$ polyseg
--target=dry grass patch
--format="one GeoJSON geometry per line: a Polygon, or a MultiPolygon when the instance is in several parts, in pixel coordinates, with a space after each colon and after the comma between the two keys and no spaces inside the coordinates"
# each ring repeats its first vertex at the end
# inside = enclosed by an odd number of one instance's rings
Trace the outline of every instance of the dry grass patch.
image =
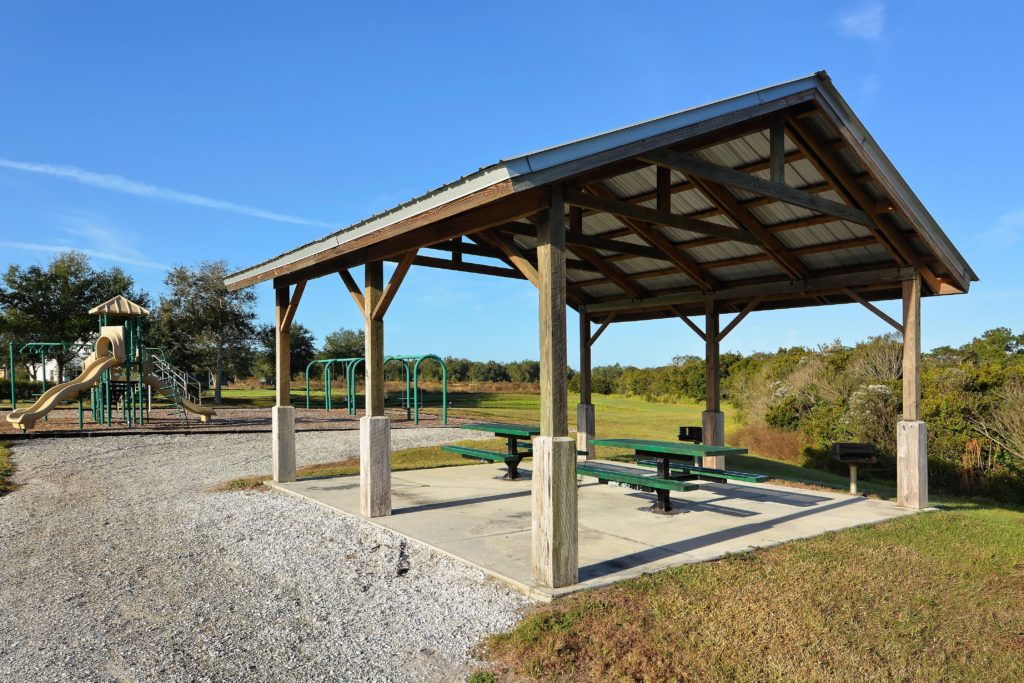
{"type": "Polygon", "coordinates": [[[16,489],[16,487],[10,480],[13,476],[15,469],[12,459],[9,445],[5,443],[0,443],[0,496],[4,495],[16,489]]]}
{"type": "Polygon", "coordinates": [[[871,680],[1023,680],[1024,668],[1024,512],[962,503],[949,509],[835,533],[704,564],[683,567],[570,597],[529,614],[513,631],[489,639],[484,652],[500,678],[543,680],[681,681],[686,680],[794,681],[871,680]]]}

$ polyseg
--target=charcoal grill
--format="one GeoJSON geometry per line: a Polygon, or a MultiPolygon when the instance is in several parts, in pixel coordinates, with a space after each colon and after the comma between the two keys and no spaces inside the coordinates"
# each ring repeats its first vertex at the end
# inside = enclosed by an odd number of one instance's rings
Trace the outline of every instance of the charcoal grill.
{"type": "Polygon", "coordinates": [[[703,442],[703,430],[701,426],[680,426],[679,431],[678,440],[684,442],[689,442],[699,444],[703,442]]]}
{"type": "Polygon", "coordinates": [[[877,449],[874,444],[866,443],[832,443],[832,458],[839,462],[848,464],[850,469],[850,492],[854,495],[858,494],[857,483],[857,465],[862,464],[872,464],[877,462],[877,449]]]}

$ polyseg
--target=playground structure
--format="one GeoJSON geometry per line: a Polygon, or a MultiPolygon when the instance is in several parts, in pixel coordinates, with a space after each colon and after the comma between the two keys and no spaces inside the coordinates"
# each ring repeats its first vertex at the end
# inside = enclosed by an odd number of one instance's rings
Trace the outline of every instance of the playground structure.
{"type": "MultiPolygon", "coordinates": [[[[84,361],[81,373],[75,379],[46,388],[30,407],[17,409],[13,372],[11,373],[12,411],[6,417],[7,421],[22,431],[28,430],[61,403],[78,399],[79,429],[84,427],[83,393],[90,391],[90,414],[97,423],[112,426],[116,410],[120,407],[123,423],[129,426],[142,425],[149,419],[150,399],[153,391],[171,401],[181,421],[187,426],[190,414],[198,415],[203,423],[216,414],[212,408],[201,405],[201,394],[185,374],[169,364],[159,349],[147,348],[144,341],[142,320],[149,315],[149,311],[120,295],[88,311],[99,318],[99,335],[92,352],[84,361]]],[[[12,345],[10,362],[13,369],[14,357],[12,345]]],[[[48,342],[44,347],[64,344],[48,342]]]]}
{"type": "MultiPolygon", "coordinates": [[[[423,406],[422,395],[419,385],[420,370],[423,362],[429,360],[436,361],[441,370],[442,387],[441,415],[443,424],[448,425],[448,414],[447,369],[443,359],[433,354],[418,356],[388,356],[384,358],[384,367],[393,362],[401,363],[404,369],[405,391],[400,403],[406,409],[406,420],[412,419],[417,426],[420,422],[420,411],[423,406]]],[[[310,379],[313,366],[324,365],[323,372],[325,394],[324,409],[329,412],[333,409],[332,382],[334,364],[343,365],[345,369],[346,387],[346,411],[348,415],[355,415],[357,408],[357,371],[360,366],[365,366],[365,357],[351,357],[349,358],[323,359],[311,361],[305,369],[305,387],[306,409],[311,408],[311,398],[310,379]]]]}

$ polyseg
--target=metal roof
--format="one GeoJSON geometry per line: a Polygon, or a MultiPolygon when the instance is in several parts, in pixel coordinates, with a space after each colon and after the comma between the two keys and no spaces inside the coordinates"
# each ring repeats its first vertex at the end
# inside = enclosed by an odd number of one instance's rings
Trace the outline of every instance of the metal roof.
{"type": "MultiPolygon", "coordinates": [[[[233,274],[225,280],[232,289],[273,278],[296,282],[371,260],[371,247],[390,258],[385,244],[401,235],[407,247],[431,248],[466,233],[484,249],[506,238],[511,247],[528,255],[537,247],[533,224],[525,220],[541,206],[526,201],[505,220],[466,220],[467,228],[446,232],[434,229],[456,219],[560,182],[577,182],[619,201],[650,209],[656,208],[659,188],[654,164],[636,164],[636,156],[684,146],[699,160],[765,180],[770,179],[771,145],[767,120],[786,120],[784,185],[839,205],[856,208],[850,197],[860,196],[888,204],[883,210],[867,206],[875,221],[884,221],[890,238],[906,242],[903,254],[879,238],[879,230],[802,205],[765,197],[758,189],[731,185],[726,196],[714,196],[707,183],[675,168],[670,172],[670,213],[741,231],[751,227],[738,217],[743,212],[796,259],[798,269],[821,275],[835,269],[907,266],[906,257],[936,272],[933,294],[965,291],[977,276],[935,222],[832,85],[826,73],[820,73],[587,138],[506,159],[354,225],[233,274]],[[807,145],[812,139],[833,158],[831,167],[807,145]]],[[[656,247],[633,220],[610,213],[586,209],[582,223],[582,238],[592,246],[570,245],[567,278],[576,287],[577,305],[590,305],[632,293],[632,299],[676,293],[700,284],[672,262],[677,256],[656,247]]],[[[793,272],[762,243],[716,238],[680,227],[659,225],[656,232],[705,272],[709,281],[745,284],[759,279],[793,278],[793,272]]],[[[674,314],[671,307],[648,311],[647,317],[674,314]]],[[[868,298],[885,297],[892,292],[882,286],[868,298]]]]}

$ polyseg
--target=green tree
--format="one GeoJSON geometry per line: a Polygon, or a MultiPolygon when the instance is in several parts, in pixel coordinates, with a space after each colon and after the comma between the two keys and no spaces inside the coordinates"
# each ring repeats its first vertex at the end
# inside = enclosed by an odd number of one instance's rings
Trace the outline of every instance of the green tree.
{"type": "MultiPolygon", "coordinates": [[[[255,334],[256,348],[253,369],[259,376],[264,377],[276,384],[276,341],[274,324],[266,324],[258,327],[255,334]]],[[[314,335],[309,329],[299,323],[293,322],[290,331],[291,335],[290,344],[290,361],[293,374],[305,371],[306,367],[317,355],[314,335]]]]}
{"type": "Polygon", "coordinates": [[[191,371],[206,369],[210,371],[215,381],[214,403],[220,403],[222,380],[226,369],[243,375],[252,356],[252,347],[255,340],[255,294],[250,288],[232,292],[224,286],[224,278],[229,272],[225,261],[200,262],[196,267],[176,266],[169,271],[164,281],[167,288],[167,296],[161,296],[152,335],[163,349],[170,354],[173,362],[191,371]]]}
{"type": "Polygon", "coordinates": [[[362,357],[365,352],[365,332],[361,330],[351,330],[342,328],[328,334],[318,355],[320,359],[351,358],[362,357]]]}
{"type": "Polygon", "coordinates": [[[63,342],[70,347],[62,352],[55,348],[48,356],[57,360],[59,377],[63,378],[64,367],[75,354],[74,345],[92,341],[98,334],[97,318],[87,313],[89,309],[117,295],[122,295],[145,307],[150,305],[148,293],[136,289],[133,278],[117,267],[106,270],[94,270],[85,254],[69,251],[55,256],[47,266],[35,265],[24,267],[11,265],[3,275],[0,287],[0,335],[18,343],[31,342],[63,342]]]}

